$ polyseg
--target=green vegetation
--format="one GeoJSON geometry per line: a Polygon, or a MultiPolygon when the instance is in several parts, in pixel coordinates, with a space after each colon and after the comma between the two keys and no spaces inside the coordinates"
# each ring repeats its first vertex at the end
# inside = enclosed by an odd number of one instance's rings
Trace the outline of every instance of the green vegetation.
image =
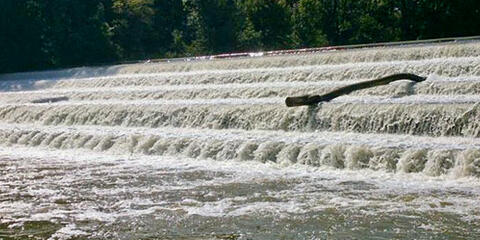
{"type": "Polygon", "coordinates": [[[283,49],[405,40],[476,35],[480,33],[480,1],[476,0],[281,0],[47,0],[1,0],[0,5],[0,73],[97,64],[128,60],[186,56],[244,51],[283,49]]]}

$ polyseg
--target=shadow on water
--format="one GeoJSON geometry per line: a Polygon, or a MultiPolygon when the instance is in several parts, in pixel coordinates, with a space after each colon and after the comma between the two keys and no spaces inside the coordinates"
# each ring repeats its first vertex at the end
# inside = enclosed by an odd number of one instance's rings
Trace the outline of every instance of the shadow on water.
{"type": "Polygon", "coordinates": [[[321,109],[322,103],[319,103],[319,104],[307,106],[307,115],[308,119],[307,122],[307,126],[306,130],[309,131],[314,131],[317,125],[316,115],[319,110],[321,109]]]}

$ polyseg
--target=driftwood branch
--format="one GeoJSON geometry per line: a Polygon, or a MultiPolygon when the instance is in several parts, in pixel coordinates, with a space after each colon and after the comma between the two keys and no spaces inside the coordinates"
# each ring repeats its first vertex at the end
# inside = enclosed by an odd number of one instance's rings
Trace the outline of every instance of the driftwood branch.
{"type": "Polygon", "coordinates": [[[70,99],[69,98],[65,96],[59,96],[61,97],[56,97],[44,98],[32,100],[31,103],[50,103],[62,101],[66,101],[70,99]]]}
{"type": "Polygon", "coordinates": [[[339,96],[348,94],[354,91],[368,88],[388,84],[394,81],[401,80],[411,80],[416,82],[420,82],[424,81],[427,77],[422,77],[414,74],[406,73],[400,73],[373,80],[358,83],[342,87],[325,94],[321,95],[308,95],[296,97],[287,97],[285,101],[287,107],[291,107],[307,105],[312,105],[317,104],[320,102],[327,102],[339,96]]]}

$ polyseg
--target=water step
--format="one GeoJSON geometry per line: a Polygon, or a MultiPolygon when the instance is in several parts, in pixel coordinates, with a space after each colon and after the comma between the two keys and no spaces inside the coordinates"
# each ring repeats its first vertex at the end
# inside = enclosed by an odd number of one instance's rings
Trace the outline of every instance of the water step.
{"type": "MultiPolygon", "coordinates": [[[[0,94],[0,103],[26,103],[45,96],[68,96],[69,99],[74,101],[83,100],[136,100],[143,99],[147,100],[164,99],[204,99],[227,98],[239,98],[246,99],[255,98],[276,97],[297,96],[309,94],[313,95],[322,94],[347,85],[362,82],[360,81],[332,81],[310,82],[276,82],[254,83],[236,84],[238,83],[222,84],[198,84],[176,85],[148,86],[113,87],[50,89],[31,91],[4,92],[0,94]]],[[[353,92],[348,96],[375,96],[398,97],[417,94],[422,95],[475,95],[480,94],[480,77],[476,77],[472,76],[451,78],[436,76],[431,76],[424,82],[418,83],[414,83],[410,81],[401,81],[392,83],[386,86],[382,86],[353,92]]]]}
{"type": "Polygon", "coordinates": [[[417,60],[438,58],[459,57],[475,57],[480,56],[480,45],[477,41],[472,43],[427,45],[389,47],[369,48],[344,51],[332,51],[310,54],[288,55],[261,57],[204,61],[182,62],[143,64],[132,64],[120,66],[111,69],[107,69],[117,74],[171,72],[179,72],[218,69],[268,68],[278,67],[279,68],[293,66],[316,65],[335,64],[350,63],[397,61],[417,60]]]}
{"type": "Polygon", "coordinates": [[[298,133],[275,131],[214,130],[175,128],[137,128],[86,126],[40,126],[28,124],[1,124],[0,131],[2,144],[16,144],[34,147],[43,146],[59,149],[77,149],[82,148],[121,154],[132,152],[150,155],[181,155],[193,158],[208,158],[221,161],[234,160],[246,161],[251,160],[263,162],[270,161],[288,165],[297,163],[315,166],[355,169],[366,168],[405,172],[424,172],[430,175],[440,175],[455,171],[463,176],[480,176],[480,138],[444,137],[439,138],[383,134],[363,134],[344,132],[330,132],[298,133]]]}
{"type": "Polygon", "coordinates": [[[53,84],[52,88],[82,88],[105,87],[132,86],[186,85],[187,84],[212,84],[282,82],[308,82],[331,81],[355,81],[378,78],[395,73],[405,72],[409,72],[424,76],[435,74],[446,77],[456,77],[466,75],[480,77],[480,57],[465,57],[463,58],[445,58],[407,61],[354,63],[327,65],[315,65],[291,67],[273,68],[234,69],[228,70],[211,70],[184,72],[173,72],[142,74],[115,75],[104,77],[99,77],[61,80],[53,84]]]}
{"type": "Polygon", "coordinates": [[[423,96],[412,96],[398,99],[385,98],[342,97],[330,103],[325,103],[317,107],[303,107],[295,109],[288,109],[284,106],[283,99],[277,98],[253,99],[162,100],[156,101],[95,101],[61,102],[49,104],[16,104],[0,106],[0,121],[20,123],[38,123],[48,125],[66,124],[71,125],[97,125],[120,126],[153,127],[183,127],[224,129],[309,131],[316,130],[339,131],[351,131],[367,133],[389,133],[438,136],[459,136],[480,137],[480,114],[478,114],[480,104],[476,103],[478,97],[464,98],[456,96],[447,99],[440,97],[431,99],[423,96]],[[450,103],[448,101],[469,102],[471,103],[450,103]]]}

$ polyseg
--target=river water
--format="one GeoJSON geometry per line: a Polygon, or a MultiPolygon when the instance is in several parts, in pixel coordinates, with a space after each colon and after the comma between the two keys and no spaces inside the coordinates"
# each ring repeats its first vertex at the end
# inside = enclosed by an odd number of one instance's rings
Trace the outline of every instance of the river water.
{"type": "Polygon", "coordinates": [[[293,55],[167,63],[150,63],[0,75],[0,200],[0,239],[331,239],[479,239],[480,232],[480,42],[468,42],[371,48],[293,55]],[[400,81],[384,86],[359,91],[313,107],[287,108],[284,103],[285,96],[323,93],[346,85],[399,72],[409,72],[428,77],[423,83],[400,81]],[[49,103],[31,103],[43,99],[67,96],[68,100],[49,103]]]}

